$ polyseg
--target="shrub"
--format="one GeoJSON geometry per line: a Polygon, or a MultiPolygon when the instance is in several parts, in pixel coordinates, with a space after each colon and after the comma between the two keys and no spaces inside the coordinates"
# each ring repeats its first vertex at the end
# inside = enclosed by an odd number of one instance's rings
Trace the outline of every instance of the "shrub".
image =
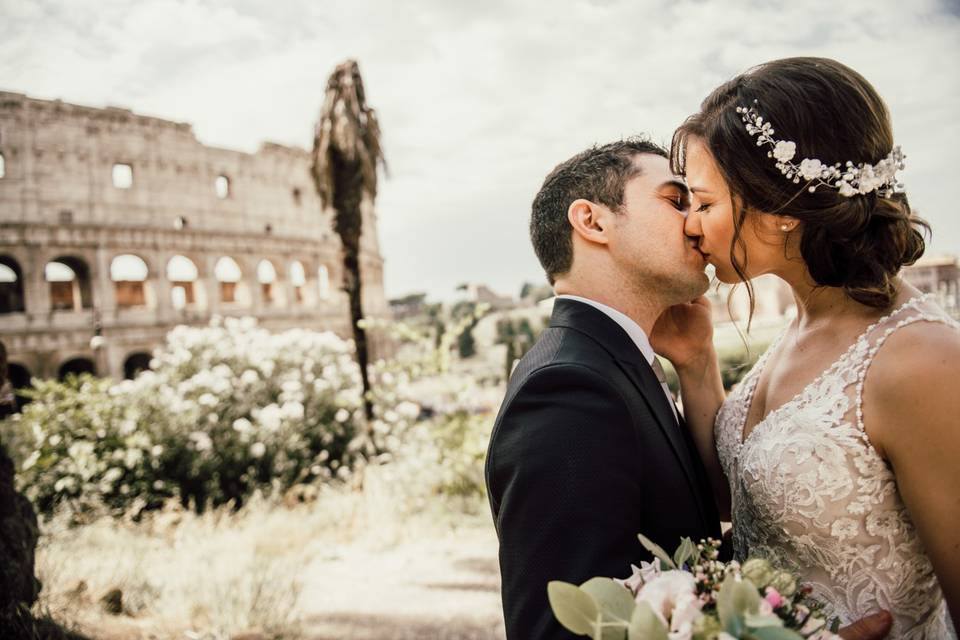
{"type": "MultiPolygon", "coordinates": [[[[258,327],[253,319],[229,320],[203,328],[177,327],[168,335],[166,345],[156,353],[150,369],[133,380],[117,384],[88,377],[73,378],[64,383],[38,381],[32,403],[21,413],[2,423],[2,432],[21,461],[20,479],[28,496],[42,512],[48,512],[61,500],[81,508],[99,501],[116,510],[140,511],[173,496],[197,509],[232,502],[239,507],[256,488],[284,489],[298,483],[347,477],[374,437],[364,420],[358,370],[350,344],[331,333],[292,330],[274,335],[258,327]]],[[[374,427],[398,434],[420,410],[401,412],[379,408],[374,427]]],[[[390,394],[381,378],[381,396],[390,394]]]]}

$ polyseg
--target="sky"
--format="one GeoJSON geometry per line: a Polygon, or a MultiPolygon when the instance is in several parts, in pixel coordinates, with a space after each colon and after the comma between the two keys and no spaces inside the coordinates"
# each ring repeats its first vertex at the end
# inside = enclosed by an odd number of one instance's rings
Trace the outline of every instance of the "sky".
{"type": "Polygon", "coordinates": [[[359,61],[369,102],[379,115],[389,172],[381,182],[377,202],[387,296],[426,291],[432,299],[451,299],[462,282],[486,283],[500,293],[517,295],[523,281],[546,282],[529,243],[527,227],[531,200],[551,167],[586,147],[643,132],[665,144],[675,128],[715,86],[760,62],[792,55],[830,56],[860,71],[881,93],[891,110],[896,141],[908,156],[903,178],[912,206],[933,225],[930,253],[960,253],[960,223],[951,194],[958,182],[952,155],[960,150],[960,0],[772,1],[630,0],[535,1],[247,0],[0,0],[0,89],[91,106],[122,106],[139,113],[189,123],[204,144],[253,152],[266,140],[309,148],[327,76],[346,57],[359,61]]]}

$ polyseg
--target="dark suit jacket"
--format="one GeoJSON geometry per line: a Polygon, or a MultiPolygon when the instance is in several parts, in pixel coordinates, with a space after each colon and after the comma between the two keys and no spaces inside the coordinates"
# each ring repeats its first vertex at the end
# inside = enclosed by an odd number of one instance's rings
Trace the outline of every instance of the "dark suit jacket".
{"type": "Polygon", "coordinates": [[[633,341],[617,323],[597,309],[575,300],[556,300],[551,323],[534,347],[524,356],[513,373],[491,436],[485,471],[488,493],[499,539],[504,613],[508,640],[533,640],[576,637],[557,624],[547,600],[547,583],[554,579],[579,584],[595,576],[628,577],[631,564],[651,558],[636,538],[641,532],[672,554],[684,535],[695,539],[720,536],[719,520],[706,475],[684,425],[678,425],[656,376],[633,341]]]}

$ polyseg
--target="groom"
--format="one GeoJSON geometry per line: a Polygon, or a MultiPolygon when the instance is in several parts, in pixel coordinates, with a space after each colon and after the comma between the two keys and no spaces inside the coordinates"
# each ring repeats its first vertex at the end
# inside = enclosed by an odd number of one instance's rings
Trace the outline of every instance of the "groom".
{"type": "MultiPolygon", "coordinates": [[[[648,338],[656,320],[669,306],[694,300],[708,289],[703,257],[682,231],[688,204],[687,186],[670,172],[664,149],[647,141],[635,138],[588,149],[554,168],[533,201],[530,231],[534,249],[557,295],[550,326],[515,368],[492,433],[485,470],[488,493],[499,539],[503,605],[508,640],[574,638],[555,621],[547,600],[547,583],[553,579],[579,584],[594,576],[626,577],[631,563],[650,558],[637,539],[640,532],[671,552],[685,535],[695,540],[722,535],[710,483],[670,393],[648,338]]],[[[847,638],[883,638],[884,629],[878,634],[852,632],[847,638]]]]}

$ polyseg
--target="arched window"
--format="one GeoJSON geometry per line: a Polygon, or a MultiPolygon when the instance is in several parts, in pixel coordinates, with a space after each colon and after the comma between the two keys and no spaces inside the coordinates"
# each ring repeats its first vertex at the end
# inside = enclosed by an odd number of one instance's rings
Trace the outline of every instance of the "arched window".
{"type": "Polygon", "coordinates": [[[25,305],[22,272],[17,261],[10,256],[0,256],[0,314],[21,312],[25,311],[25,305]]]}
{"type": "Polygon", "coordinates": [[[261,286],[262,297],[264,302],[269,303],[274,302],[274,295],[273,286],[277,277],[276,270],[272,263],[268,260],[264,259],[258,264],[257,271],[258,281],[261,286]]]}
{"type": "Polygon", "coordinates": [[[214,272],[216,278],[220,285],[221,300],[228,303],[237,302],[237,286],[242,278],[242,273],[239,266],[235,260],[227,256],[220,258],[216,264],[214,272]]]}
{"type": "Polygon", "coordinates": [[[138,256],[131,254],[124,254],[116,256],[112,261],[110,268],[111,278],[115,284],[117,307],[137,307],[146,305],[145,285],[148,275],[148,268],[145,262],[138,256]]]}
{"type": "Polygon", "coordinates": [[[92,307],[92,291],[90,275],[86,262],[81,259],[67,256],[57,258],[47,263],[44,271],[45,279],[49,284],[52,311],[79,311],[83,309],[92,307]]]}
{"type": "Polygon", "coordinates": [[[136,352],[129,355],[126,359],[123,366],[124,370],[124,377],[127,379],[133,379],[142,371],[149,370],[152,357],[149,353],[143,352],[136,352]]]}
{"type": "Polygon", "coordinates": [[[291,263],[289,272],[292,286],[293,285],[295,300],[298,303],[302,303],[304,300],[303,296],[306,279],[305,270],[301,262],[295,261],[291,263]]]}
{"type": "Polygon", "coordinates": [[[5,169],[5,158],[2,152],[0,152],[0,179],[4,178],[6,174],[5,169]]]}
{"type": "Polygon", "coordinates": [[[112,182],[114,187],[120,189],[130,189],[133,185],[133,168],[131,164],[118,163],[113,165],[112,172],[112,182]]]}
{"type": "Polygon", "coordinates": [[[330,288],[329,273],[328,269],[325,265],[321,265],[318,270],[318,289],[320,300],[328,300],[330,296],[330,288]]]}
{"type": "Polygon", "coordinates": [[[58,379],[62,381],[66,379],[69,375],[79,375],[84,373],[88,373],[92,375],[96,375],[96,369],[92,360],[83,357],[71,359],[65,362],[60,366],[58,373],[58,379]]]}
{"type": "Polygon", "coordinates": [[[167,263],[167,278],[171,284],[171,295],[173,307],[178,310],[194,304],[196,300],[195,283],[198,278],[198,271],[194,262],[185,256],[181,255],[175,255],[167,263]]]}
{"type": "Polygon", "coordinates": [[[227,199],[230,195],[230,181],[228,177],[224,175],[218,175],[215,180],[215,190],[216,194],[219,199],[227,199]]]}
{"type": "Polygon", "coordinates": [[[25,366],[12,362],[8,364],[8,378],[14,390],[18,409],[19,410],[31,400],[26,396],[16,392],[24,389],[28,389],[32,387],[31,375],[29,371],[25,366]]]}

